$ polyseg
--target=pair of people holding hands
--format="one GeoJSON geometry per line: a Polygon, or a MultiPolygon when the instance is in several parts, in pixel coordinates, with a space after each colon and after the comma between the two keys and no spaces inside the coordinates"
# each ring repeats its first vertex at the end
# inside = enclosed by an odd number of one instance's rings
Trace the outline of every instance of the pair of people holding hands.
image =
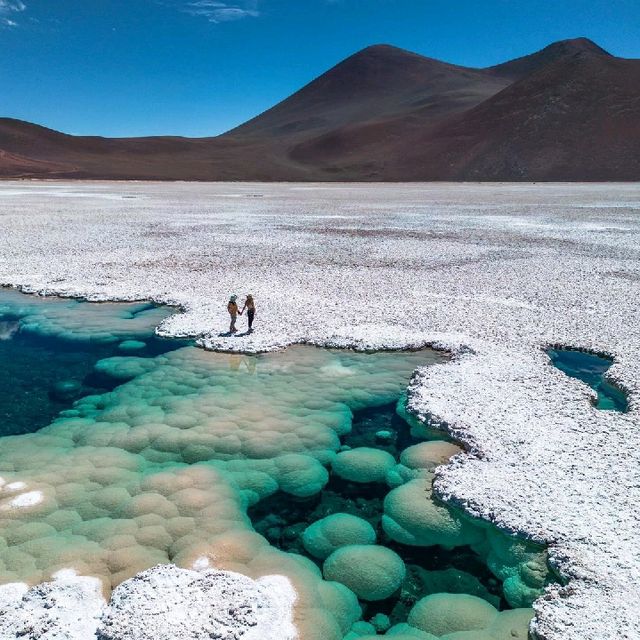
{"type": "Polygon", "coordinates": [[[230,323],[229,333],[233,334],[237,332],[236,324],[237,316],[243,314],[245,310],[247,311],[248,327],[247,333],[252,333],[252,327],[255,315],[255,304],[252,294],[248,294],[246,297],[243,308],[239,310],[236,294],[231,296],[228,303],[227,308],[231,320],[230,323]]]}

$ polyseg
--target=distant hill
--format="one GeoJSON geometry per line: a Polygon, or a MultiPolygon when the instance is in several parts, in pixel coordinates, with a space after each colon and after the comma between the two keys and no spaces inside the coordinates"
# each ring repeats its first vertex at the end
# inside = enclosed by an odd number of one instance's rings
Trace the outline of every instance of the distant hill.
{"type": "Polygon", "coordinates": [[[386,45],[375,45],[356,53],[269,110],[222,136],[207,138],[154,137],[119,139],[71,136],[18,120],[0,118],[0,177],[219,180],[640,180],[640,60],[617,59],[586,38],[557,42],[536,53],[486,69],[474,69],[449,64],[386,45]]]}

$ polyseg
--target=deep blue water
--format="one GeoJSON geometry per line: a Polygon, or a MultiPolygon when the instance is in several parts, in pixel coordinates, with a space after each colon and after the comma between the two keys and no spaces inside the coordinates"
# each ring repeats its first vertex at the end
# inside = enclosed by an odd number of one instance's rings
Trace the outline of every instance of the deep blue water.
{"type": "MultiPolygon", "coordinates": [[[[375,529],[380,543],[392,549],[405,561],[408,569],[408,577],[403,587],[403,594],[398,593],[386,600],[370,603],[362,601],[365,621],[378,613],[388,615],[393,623],[404,622],[411,606],[424,595],[421,591],[420,572],[461,571],[467,579],[460,578],[458,586],[447,584],[448,592],[468,593],[484,598],[500,609],[510,608],[502,596],[502,586],[478,555],[468,546],[449,549],[438,547],[411,547],[393,542],[384,533],[381,526],[384,498],[390,488],[385,484],[362,484],[345,481],[332,474],[328,484],[321,493],[310,498],[302,499],[278,492],[249,509],[249,515],[256,530],[268,539],[271,544],[287,552],[303,555],[321,567],[323,563],[306,553],[301,541],[301,533],[312,523],[333,513],[347,513],[367,520],[375,529]]],[[[425,440],[411,437],[408,424],[397,415],[394,403],[380,407],[369,408],[355,412],[351,432],[342,438],[342,443],[351,447],[373,447],[387,451],[398,458],[402,449],[425,440]],[[394,435],[388,442],[382,443],[375,436],[380,430],[389,431],[394,435]]]]}
{"type": "Polygon", "coordinates": [[[567,375],[579,379],[587,384],[597,392],[598,396],[596,407],[602,410],[610,410],[624,412],[628,410],[628,398],[623,391],[607,381],[604,376],[613,363],[612,359],[573,349],[549,349],[547,352],[553,364],[567,375]]]}
{"type": "Polygon", "coordinates": [[[176,340],[166,340],[155,336],[152,332],[140,338],[147,346],[130,353],[123,352],[119,347],[119,343],[100,344],[40,335],[31,331],[20,331],[18,319],[0,315],[0,436],[32,433],[49,424],[63,410],[68,408],[80,397],[111,390],[118,384],[104,376],[94,374],[94,366],[100,359],[114,356],[133,355],[140,357],[151,357],[184,346],[187,342],[176,340]]]}

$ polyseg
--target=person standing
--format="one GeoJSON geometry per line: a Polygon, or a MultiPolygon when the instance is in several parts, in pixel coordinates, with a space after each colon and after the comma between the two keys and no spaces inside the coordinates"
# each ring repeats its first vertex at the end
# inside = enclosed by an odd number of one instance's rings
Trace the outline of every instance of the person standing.
{"type": "Polygon", "coordinates": [[[229,333],[237,333],[236,322],[238,313],[237,296],[232,294],[228,303],[227,308],[231,320],[230,323],[229,333]]]}
{"type": "Polygon", "coordinates": [[[247,294],[247,296],[243,308],[240,312],[241,316],[245,310],[247,310],[248,325],[248,332],[251,333],[252,329],[253,322],[255,315],[255,303],[252,294],[247,294]]]}

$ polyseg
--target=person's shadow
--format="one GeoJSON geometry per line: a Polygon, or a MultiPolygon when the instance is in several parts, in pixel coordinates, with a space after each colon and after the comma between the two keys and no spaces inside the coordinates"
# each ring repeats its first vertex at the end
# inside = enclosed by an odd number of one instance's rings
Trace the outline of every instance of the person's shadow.
{"type": "Polygon", "coordinates": [[[218,337],[245,337],[252,334],[252,331],[248,330],[245,333],[229,332],[218,333],[218,337]]]}

